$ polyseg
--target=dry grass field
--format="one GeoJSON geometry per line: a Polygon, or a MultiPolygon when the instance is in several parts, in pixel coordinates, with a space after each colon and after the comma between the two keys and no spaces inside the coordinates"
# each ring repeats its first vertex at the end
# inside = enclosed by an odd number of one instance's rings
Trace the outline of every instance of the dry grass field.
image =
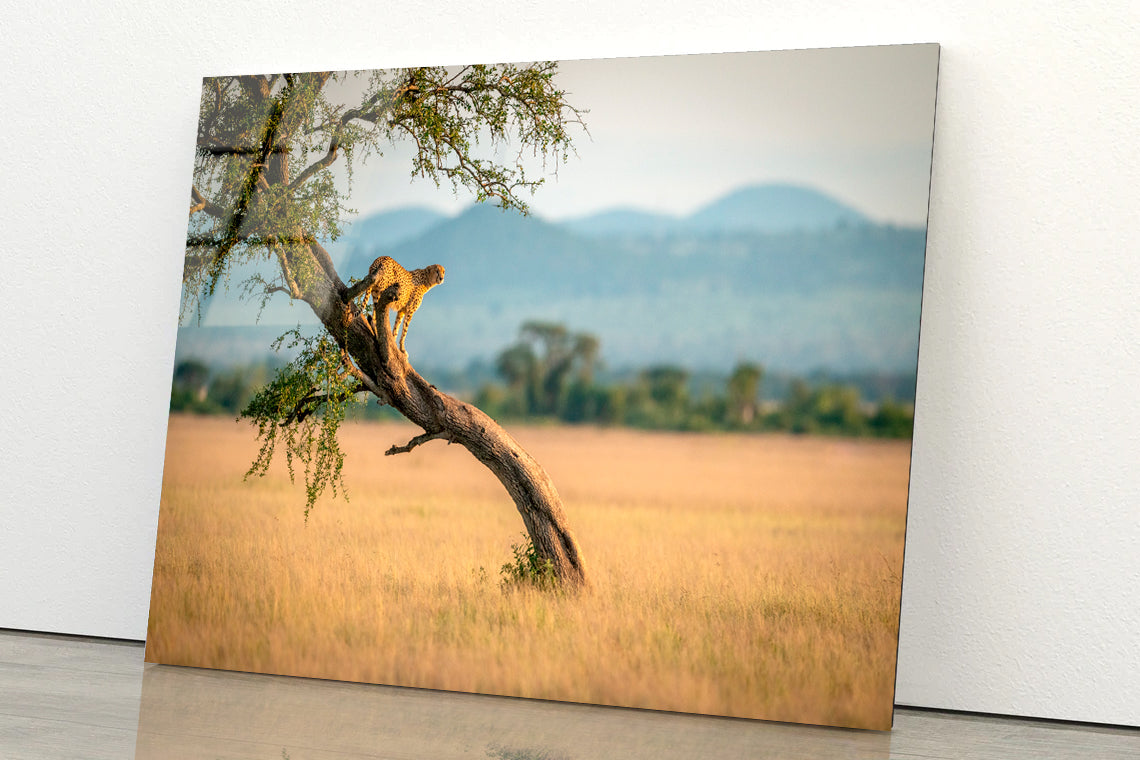
{"type": "Polygon", "coordinates": [[[910,442],[713,434],[680,434],[556,427],[512,431],[555,478],[594,584],[588,593],[568,595],[500,587],[500,569],[522,537],[522,521],[499,483],[462,448],[435,441],[402,456],[384,457],[383,450],[420,432],[407,425],[351,424],[342,429],[349,499],[322,499],[305,524],[303,486],[292,486],[281,463],[264,479],[241,480],[257,449],[252,428],[226,419],[173,416],[170,420],[146,658],[153,662],[790,721],[888,729],[891,719],[910,442]]]}

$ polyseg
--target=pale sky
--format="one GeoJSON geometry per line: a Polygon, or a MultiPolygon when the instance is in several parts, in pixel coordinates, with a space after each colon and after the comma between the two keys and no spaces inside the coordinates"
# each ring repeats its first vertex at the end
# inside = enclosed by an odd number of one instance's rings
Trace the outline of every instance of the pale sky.
{"type": "MultiPolygon", "coordinates": [[[[584,118],[590,134],[579,132],[573,140],[577,152],[529,201],[536,214],[551,219],[569,218],[617,206],[684,215],[743,185],[782,181],[819,188],[881,222],[925,225],[933,127],[937,48],[934,44],[795,51],[610,59],[561,62],[556,82],[569,92],[569,103],[589,111],[584,118]]],[[[470,196],[454,198],[449,188],[436,189],[430,181],[409,181],[408,148],[397,145],[359,169],[355,175],[351,205],[363,213],[422,204],[452,214],[471,204],[470,196]]]]}

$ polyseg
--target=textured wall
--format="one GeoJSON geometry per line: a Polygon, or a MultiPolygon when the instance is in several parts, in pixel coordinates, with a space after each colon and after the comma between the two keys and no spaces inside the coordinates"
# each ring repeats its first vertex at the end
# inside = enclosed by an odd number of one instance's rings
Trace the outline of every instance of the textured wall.
{"type": "Polygon", "coordinates": [[[943,47],[897,697],[899,703],[1140,725],[1140,520],[1140,404],[1140,307],[1140,191],[1140,66],[1132,48],[1140,18],[1131,0],[1090,3],[966,0],[930,3],[872,0],[843,8],[821,0],[643,3],[632,0],[452,2],[284,2],[271,14],[252,2],[136,3],[119,7],[54,10],[2,0],[3,59],[0,302],[4,357],[0,364],[0,626],[135,638],[145,635],[176,313],[198,83],[202,74],[464,62],[938,41],[943,47]]]}

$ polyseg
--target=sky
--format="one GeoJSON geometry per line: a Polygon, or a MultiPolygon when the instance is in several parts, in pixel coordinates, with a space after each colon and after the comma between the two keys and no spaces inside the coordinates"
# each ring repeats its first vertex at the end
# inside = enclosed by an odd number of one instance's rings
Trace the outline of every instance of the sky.
{"type": "MultiPolygon", "coordinates": [[[[587,60],[561,62],[556,80],[571,104],[588,111],[584,118],[588,131],[574,135],[575,154],[528,200],[535,214],[554,220],[573,218],[616,206],[681,215],[687,214],[741,186],[778,181],[821,189],[882,223],[925,226],[932,145],[937,52],[935,44],[812,50],[587,60]]],[[[408,176],[410,149],[400,144],[355,174],[350,204],[362,213],[419,205],[454,214],[471,204],[469,197],[408,176]]]]}

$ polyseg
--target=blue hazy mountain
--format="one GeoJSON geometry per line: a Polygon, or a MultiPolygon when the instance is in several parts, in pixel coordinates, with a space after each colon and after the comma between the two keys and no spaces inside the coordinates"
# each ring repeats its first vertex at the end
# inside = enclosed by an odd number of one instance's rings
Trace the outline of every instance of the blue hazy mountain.
{"type": "Polygon", "coordinates": [[[418,236],[434,225],[448,218],[446,215],[426,207],[410,207],[372,214],[355,220],[347,226],[344,237],[347,241],[357,244],[366,243],[373,246],[390,246],[418,236]]]}
{"type": "Polygon", "coordinates": [[[870,220],[865,215],[825,194],[809,188],[791,185],[776,184],[749,187],[738,190],[706,206],[682,220],[683,230],[691,232],[757,231],[769,233],[824,230],[837,226],[869,224],[870,220]]]}
{"type": "Polygon", "coordinates": [[[563,226],[572,231],[586,236],[615,236],[664,235],[677,229],[680,219],[666,214],[653,213],[633,208],[619,208],[604,211],[564,222],[563,226]]]}
{"type": "Polygon", "coordinates": [[[681,217],[653,213],[632,208],[612,209],[565,222],[568,229],[589,236],[627,236],[695,233],[782,232],[827,230],[838,226],[870,224],[871,220],[859,211],[819,191],[801,186],[785,184],[768,184],[741,188],[704,206],[688,216],[681,217]]]}
{"type": "Polygon", "coordinates": [[[447,269],[445,282],[430,292],[415,317],[407,346],[418,366],[462,367],[474,359],[491,360],[516,339],[520,324],[529,320],[552,321],[599,336],[604,363],[615,369],[670,363],[723,372],[741,360],[756,361],[778,371],[915,372],[926,230],[880,225],[815,191],[802,195],[785,186],[749,188],[732,194],[673,224],[661,225],[662,217],[622,210],[568,223],[556,223],[481,204],[454,217],[394,212],[357,221],[349,249],[337,266],[344,280],[363,277],[376,255],[391,255],[409,270],[439,263],[447,269]],[[418,220],[423,225],[417,234],[363,234],[386,221],[418,220]],[[767,197],[795,221],[771,230],[774,212],[759,208],[767,197]]]}
{"type": "Polygon", "coordinates": [[[359,278],[366,274],[373,259],[379,255],[390,255],[410,270],[433,264],[442,264],[447,272],[447,283],[469,298],[491,304],[501,302],[508,294],[515,299],[530,291],[547,293],[552,290],[564,295],[598,288],[598,266],[619,266],[623,263],[622,248],[614,244],[586,239],[557,224],[488,205],[479,205],[431,228],[422,235],[395,246],[358,247],[346,264],[345,275],[359,278]]]}

